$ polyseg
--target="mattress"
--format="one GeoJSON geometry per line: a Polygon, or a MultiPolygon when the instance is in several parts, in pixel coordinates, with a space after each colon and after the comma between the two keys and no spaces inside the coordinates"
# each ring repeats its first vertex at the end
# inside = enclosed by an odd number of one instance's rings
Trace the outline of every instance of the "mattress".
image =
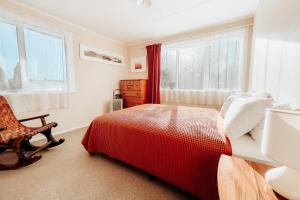
{"type": "Polygon", "coordinates": [[[212,109],[186,107],[182,106],[155,105],[151,104],[138,106],[104,115],[97,118],[90,125],[82,141],[83,145],[89,153],[100,152],[127,163],[147,172],[183,189],[199,198],[211,200],[218,199],[217,172],[219,159],[222,154],[231,155],[231,147],[227,138],[219,125],[222,119],[217,111],[212,109]]]}

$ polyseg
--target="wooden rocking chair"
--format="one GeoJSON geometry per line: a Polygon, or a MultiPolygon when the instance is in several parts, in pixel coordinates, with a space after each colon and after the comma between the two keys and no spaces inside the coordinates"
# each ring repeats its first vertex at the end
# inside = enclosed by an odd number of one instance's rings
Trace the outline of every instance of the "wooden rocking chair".
{"type": "Polygon", "coordinates": [[[17,154],[18,158],[17,162],[13,164],[0,164],[0,170],[5,170],[16,169],[20,167],[29,165],[35,162],[41,158],[41,155],[36,155],[39,151],[56,146],[64,142],[64,139],[60,139],[59,141],[55,140],[51,132],[52,127],[56,127],[58,123],[51,122],[53,123],[46,124],[45,117],[49,116],[49,114],[20,120],[17,120],[4,96],[0,96],[0,153],[8,150],[12,150],[17,154]],[[43,134],[47,139],[47,143],[41,146],[36,146],[32,145],[29,141],[33,135],[39,134],[39,133],[43,134]],[[21,122],[32,120],[36,119],[41,119],[42,126],[37,128],[29,127],[22,125],[21,122]]]}

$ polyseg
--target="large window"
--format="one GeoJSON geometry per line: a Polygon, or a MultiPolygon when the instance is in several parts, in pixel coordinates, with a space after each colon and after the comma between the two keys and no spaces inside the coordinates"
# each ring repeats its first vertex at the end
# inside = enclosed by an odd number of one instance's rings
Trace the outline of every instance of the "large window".
{"type": "Polygon", "coordinates": [[[216,34],[182,42],[176,44],[166,45],[162,49],[161,72],[161,89],[184,90],[227,90],[236,91],[241,89],[242,76],[243,72],[244,64],[245,43],[247,31],[243,29],[244,30],[233,31],[220,34],[216,34]]]}
{"type": "Polygon", "coordinates": [[[70,46],[70,35],[67,33],[57,31],[53,31],[53,29],[42,27],[32,23],[16,18],[12,21],[4,20],[0,18],[0,93],[34,93],[54,91],[69,91],[71,87],[71,64],[70,55],[71,51],[70,46]]]}

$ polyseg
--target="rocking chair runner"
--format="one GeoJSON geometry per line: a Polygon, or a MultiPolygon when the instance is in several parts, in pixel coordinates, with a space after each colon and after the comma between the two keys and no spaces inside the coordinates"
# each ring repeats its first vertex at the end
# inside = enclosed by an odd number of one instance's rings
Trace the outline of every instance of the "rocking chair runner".
{"type": "Polygon", "coordinates": [[[53,123],[46,124],[45,117],[49,116],[48,114],[30,118],[18,120],[13,113],[8,103],[4,97],[0,95],[0,153],[8,149],[12,150],[16,153],[18,157],[18,161],[14,164],[4,165],[6,164],[0,164],[0,170],[5,170],[14,169],[31,164],[35,162],[41,158],[41,155],[34,155],[42,150],[56,146],[64,142],[64,139],[60,139],[59,141],[55,140],[51,132],[52,127],[56,127],[58,123],[51,122],[53,123]],[[47,143],[41,146],[36,146],[32,145],[29,141],[33,135],[39,134],[39,133],[43,134],[47,139],[47,143]],[[37,128],[29,127],[22,125],[21,122],[33,120],[36,119],[41,119],[42,126],[37,128]]]}

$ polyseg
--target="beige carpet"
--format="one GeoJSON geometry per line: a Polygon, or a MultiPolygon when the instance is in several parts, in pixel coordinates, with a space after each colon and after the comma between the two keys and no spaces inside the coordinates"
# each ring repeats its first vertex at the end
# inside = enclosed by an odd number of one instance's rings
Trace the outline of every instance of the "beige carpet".
{"type": "MultiPolygon", "coordinates": [[[[81,129],[61,136],[66,138],[66,142],[63,144],[50,150],[44,151],[42,159],[32,165],[16,170],[0,172],[0,200],[81,200],[110,200],[114,199],[127,200],[163,200],[186,199],[192,199],[192,197],[178,189],[158,179],[150,180],[148,175],[134,168],[115,160],[99,155],[91,156],[85,151],[80,142],[85,130],[81,129]]],[[[6,155],[1,154],[2,158],[6,155]]]]}

